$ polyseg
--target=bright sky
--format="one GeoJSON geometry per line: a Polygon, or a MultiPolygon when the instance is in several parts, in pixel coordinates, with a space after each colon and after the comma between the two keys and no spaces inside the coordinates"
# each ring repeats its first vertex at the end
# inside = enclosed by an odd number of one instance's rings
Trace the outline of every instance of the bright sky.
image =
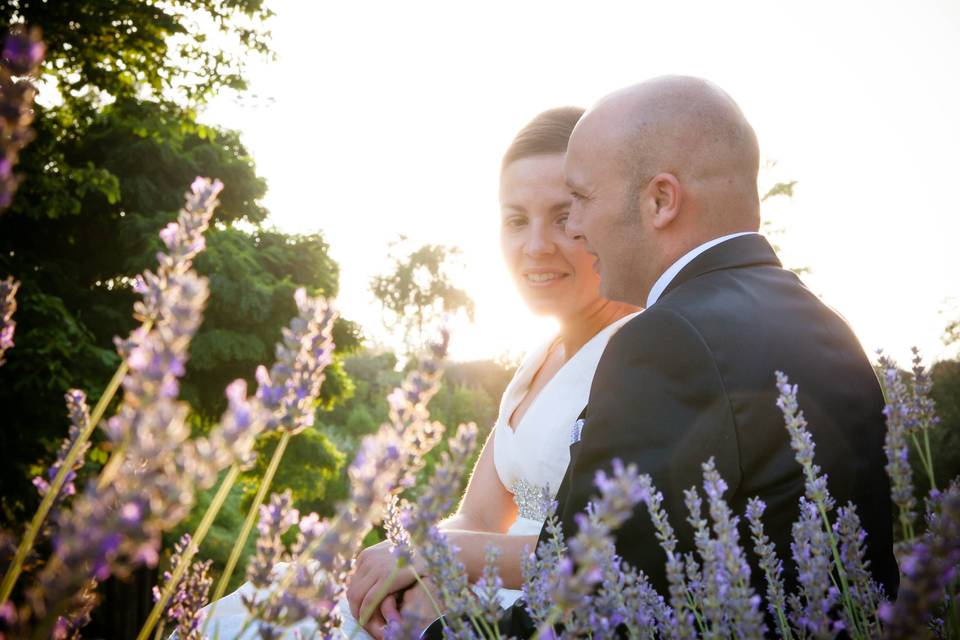
{"type": "Polygon", "coordinates": [[[785,231],[778,239],[785,263],[810,267],[806,282],[849,320],[869,353],[881,346],[903,360],[914,343],[932,358],[948,355],[940,341],[947,299],[960,300],[960,210],[956,187],[960,170],[960,4],[954,0],[888,1],[624,2],[492,1],[471,4],[451,2],[320,2],[289,0],[276,3],[272,24],[276,62],[251,61],[249,76],[256,99],[219,99],[207,110],[206,120],[240,130],[270,188],[266,201],[274,225],[289,232],[323,231],[342,270],[340,309],[377,336],[380,312],[368,288],[370,277],[384,270],[388,242],[404,233],[414,244],[439,243],[461,247],[465,268],[458,279],[478,303],[476,324],[458,328],[451,349],[458,360],[516,354],[545,338],[553,323],[530,316],[507,277],[499,253],[497,184],[500,156],[517,130],[542,109],[569,104],[588,106],[612,90],[664,73],[705,76],[727,90],[739,103],[757,131],[764,157],[778,164],[760,178],[765,187],[779,180],[798,180],[795,198],[772,203],[764,213],[785,231]]]}

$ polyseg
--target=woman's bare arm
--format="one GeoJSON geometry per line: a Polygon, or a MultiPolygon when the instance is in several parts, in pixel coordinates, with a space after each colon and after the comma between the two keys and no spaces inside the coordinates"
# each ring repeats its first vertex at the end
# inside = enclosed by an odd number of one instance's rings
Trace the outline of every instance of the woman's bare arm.
{"type": "MultiPolygon", "coordinates": [[[[512,494],[502,483],[494,463],[494,431],[491,431],[472,473],[465,493],[457,512],[440,523],[439,527],[443,530],[449,541],[460,549],[459,558],[466,568],[470,582],[476,581],[482,574],[487,546],[500,548],[500,554],[497,564],[498,572],[505,588],[519,588],[522,582],[521,563],[525,548],[532,550],[536,546],[537,536],[510,536],[505,533],[517,518],[517,508],[512,494]]],[[[503,425],[496,428],[510,428],[503,425]]]]}
{"type": "Polygon", "coordinates": [[[494,447],[495,429],[490,432],[472,472],[463,498],[456,512],[439,524],[441,529],[480,531],[495,533],[505,533],[516,518],[517,509],[511,492],[506,489],[500,479],[494,463],[494,447]]]}

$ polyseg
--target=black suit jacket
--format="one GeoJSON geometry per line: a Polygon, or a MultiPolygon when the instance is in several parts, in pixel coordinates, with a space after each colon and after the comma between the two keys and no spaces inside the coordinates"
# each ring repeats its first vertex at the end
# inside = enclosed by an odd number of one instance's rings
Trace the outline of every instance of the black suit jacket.
{"type": "MultiPolygon", "coordinates": [[[[609,470],[614,457],[637,465],[664,495],[663,505],[677,534],[680,552],[694,549],[682,490],[702,484],[702,463],[712,456],[729,487],[725,497],[734,512],[743,515],[748,497],[759,496],[767,505],[763,523],[783,562],[788,590],[795,586],[795,570],[790,555],[791,527],[799,513],[798,503],[805,485],[776,401],[775,370],[783,371],[799,388],[799,402],[816,445],[815,461],[828,476],[828,488],[840,506],[853,500],[867,533],[868,556],[873,573],[891,595],[896,593],[898,570],[892,551],[892,522],[889,483],[885,471],[883,397],[876,375],[855,336],[844,320],[808,290],[794,273],[784,269],[764,237],[753,234],[730,239],[704,252],[682,269],[656,303],[622,327],[608,344],[595,373],[580,441],[571,445],[569,467],[558,492],[558,514],[566,537],[577,532],[575,517],[595,495],[594,476],[599,469],[609,470]]],[[[642,504],[616,534],[616,549],[626,562],[644,571],[658,590],[666,596],[665,558],[646,508],[642,504]]],[[[533,631],[519,604],[503,621],[506,631],[523,637],[533,631]]],[[[753,565],[754,587],[763,596],[762,573],[753,565]]],[[[750,548],[748,527],[742,518],[741,543],[750,548]]]]}

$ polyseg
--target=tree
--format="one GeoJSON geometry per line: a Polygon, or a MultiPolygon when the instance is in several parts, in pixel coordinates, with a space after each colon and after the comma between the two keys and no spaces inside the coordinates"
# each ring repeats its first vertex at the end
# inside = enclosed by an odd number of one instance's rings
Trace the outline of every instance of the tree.
{"type": "Polygon", "coordinates": [[[445,314],[465,310],[469,318],[473,318],[474,302],[464,290],[455,286],[449,273],[453,260],[459,253],[458,249],[441,245],[424,245],[406,255],[396,255],[407,238],[401,237],[399,242],[394,244],[391,258],[394,265],[389,273],[374,277],[371,282],[371,290],[380,302],[386,314],[384,321],[387,330],[401,330],[407,355],[414,353],[424,346],[425,342],[435,335],[445,314]]]}
{"type": "MultiPolygon", "coordinates": [[[[226,185],[198,270],[209,277],[212,295],[181,391],[194,405],[193,425],[203,430],[220,415],[225,381],[241,376],[251,382],[255,364],[273,360],[273,346],[293,312],[292,290],[303,285],[312,293],[336,294],[339,274],[321,235],[291,236],[264,227],[267,211],[259,204],[267,189],[237,133],[198,123],[195,114],[209,97],[223,90],[243,90],[243,62],[252,54],[270,54],[263,20],[270,14],[261,0],[73,0],[20,0],[0,6],[0,25],[22,22],[42,28],[47,49],[35,122],[36,139],[19,158],[24,180],[12,207],[0,219],[0,273],[22,281],[19,297],[17,346],[0,372],[0,400],[4,407],[0,446],[8,462],[0,472],[3,525],[14,528],[37,503],[36,491],[29,481],[49,459],[67,430],[62,395],[69,386],[85,389],[94,404],[118,362],[111,339],[133,328],[131,277],[154,263],[158,231],[176,216],[184,191],[197,174],[220,178],[226,185]]],[[[90,633],[119,638],[137,627],[137,608],[149,603],[150,578],[143,574],[131,585],[103,587],[120,597],[100,612],[124,612],[113,627],[90,633]]],[[[317,432],[304,436],[303,453],[322,451],[311,470],[319,479],[338,473],[342,461],[338,451],[317,432]]],[[[351,385],[338,361],[328,368],[322,403],[327,407],[351,393],[351,385]]],[[[358,344],[358,327],[343,320],[334,328],[340,357],[358,344]]],[[[224,524],[239,520],[240,494],[232,496],[224,524]]],[[[94,447],[87,466],[104,462],[106,451],[94,447]]],[[[281,467],[281,479],[296,471],[296,460],[281,467]]]]}
{"type": "MultiPolygon", "coordinates": [[[[113,335],[124,335],[133,327],[131,277],[154,262],[158,231],[175,217],[187,186],[197,174],[219,177],[226,185],[205,252],[196,267],[211,279],[212,296],[182,391],[195,407],[200,428],[220,415],[225,382],[240,375],[251,381],[256,363],[272,361],[272,347],[293,311],[292,290],[305,285],[312,293],[337,294],[338,271],[321,236],[289,236],[263,227],[267,211],[258,203],[267,189],[237,133],[197,123],[194,110],[215,90],[243,87],[241,72],[244,53],[267,51],[262,28],[245,26],[267,15],[260,0],[175,0],[161,4],[131,0],[48,2],[27,0],[0,8],[0,24],[24,19],[43,28],[48,51],[43,83],[61,96],[36,110],[36,139],[20,157],[24,180],[12,207],[0,219],[0,273],[21,279],[18,316],[18,348],[0,374],[0,400],[5,408],[0,444],[9,462],[1,471],[3,520],[11,526],[35,506],[36,492],[29,480],[66,432],[62,393],[69,387],[84,388],[94,403],[118,362],[112,343],[113,335]],[[207,34],[198,30],[200,21],[244,44],[233,53],[208,45],[207,34]]],[[[350,384],[337,363],[329,371],[324,400],[326,405],[350,393],[350,384]]],[[[347,351],[359,344],[357,326],[343,320],[334,331],[340,348],[347,351]]],[[[103,451],[94,450],[92,460],[102,459],[103,451]]]]}
{"type": "Polygon", "coordinates": [[[23,22],[41,28],[47,45],[45,72],[67,103],[94,102],[100,103],[119,98],[156,99],[164,95],[175,95],[184,103],[196,105],[222,89],[244,90],[244,61],[250,53],[269,55],[269,34],[263,26],[271,14],[263,0],[168,0],[162,3],[143,0],[71,0],[67,3],[45,0],[19,0],[0,7],[0,26],[5,31],[12,24],[23,22]]]}

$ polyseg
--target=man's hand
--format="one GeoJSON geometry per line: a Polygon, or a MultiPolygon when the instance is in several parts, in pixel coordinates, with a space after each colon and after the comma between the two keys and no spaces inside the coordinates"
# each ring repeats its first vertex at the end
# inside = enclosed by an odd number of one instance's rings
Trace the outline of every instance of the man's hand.
{"type": "Polygon", "coordinates": [[[425,628],[433,621],[441,616],[442,612],[438,611],[434,603],[436,598],[431,599],[431,595],[424,586],[424,583],[417,583],[403,593],[400,614],[405,618],[411,617],[423,621],[422,627],[425,628]]]}
{"type": "Polygon", "coordinates": [[[389,543],[385,541],[361,551],[357,558],[353,574],[350,579],[347,591],[347,598],[351,612],[357,621],[370,633],[376,637],[375,630],[381,635],[385,620],[379,609],[381,604],[386,597],[407,588],[415,582],[414,571],[409,567],[399,568],[397,561],[391,552],[389,543]]]}

